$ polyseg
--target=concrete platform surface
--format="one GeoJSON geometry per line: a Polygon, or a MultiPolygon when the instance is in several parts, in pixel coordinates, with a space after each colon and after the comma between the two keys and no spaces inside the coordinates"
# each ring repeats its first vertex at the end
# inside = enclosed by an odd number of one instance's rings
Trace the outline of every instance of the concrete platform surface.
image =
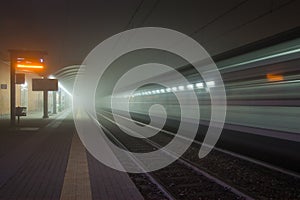
{"type": "Polygon", "coordinates": [[[114,170],[102,164],[92,157],[85,149],[77,135],[71,113],[68,111],[51,117],[48,119],[41,119],[37,114],[22,120],[20,124],[17,128],[11,128],[7,119],[0,119],[0,199],[82,199],[86,200],[93,199],[144,199],[139,191],[126,173],[114,170]]]}

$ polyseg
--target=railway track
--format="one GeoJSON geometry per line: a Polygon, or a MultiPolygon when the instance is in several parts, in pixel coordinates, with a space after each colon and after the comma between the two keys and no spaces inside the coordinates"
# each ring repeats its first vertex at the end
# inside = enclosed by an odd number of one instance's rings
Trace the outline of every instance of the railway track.
{"type": "MultiPolygon", "coordinates": [[[[252,199],[250,196],[229,185],[222,180],[215,176],[213,176],[207,173],[183,158],[180,158],[165,168],[149,173],[137,174],[130,174],[130,176],[145,198],[146,199],[252,199]]],[[[124,134],[114,134],[121,130],[118,130],[111,127],[115,127],[114,122],[110,117],[102,114],[98,114],[99,116],[105,124],[103,128],[110,139],[117,145],[131,152],[149,152],[162,147],[159,143],[145,139],[141,139],[133,137],[128,137],[124,134]]],[[[155,158],[151,161],[155,163],[155,158]]],[[[167,156],[173,156],[168,154],[167,156]]]]}
{"type": "MultiPolygon", "coordinates": [[[[221,149],[215,147],[213,151],[206,157],[200,160],[198,157],[199,147],[202,143],[198,141],[195,141],[186,152],[178,161],[187,163],[191,167],[198,169],[203,174],[211,180],[214,179],[214,182],[220,182],[221,185],[228,190],[235,191],[237,198],[242,197],[246,199],[253,197],[256,199],[300,199],[300,177],[297,173],[285,170],[269,164],[231,152],[221,149]]],[[[160,147],[160,143],[163,146],[171,140],[174,133],[162,129],[163,134],[159,134],[159,137],[153,138],[153,141],[144,141],[144,143],[148,143],[151,147],[145,151],[150,151],[160,147]]],[[[132,179],[136,182],[137,187],[141,186],[140,190],[143,191],[143,188],[148,188],[143,186],[143,181],[146,182],[141,174],[131,174],[132,179]]],[[[106,120],[114,123],[109,112],[104,112],[106,120]]],[[[185,199],[181,194],[177,199],[185,199]]],[[[137,149],[133,148],[132,150],[140,151],[144,149],[137,149]]],[[[176,184],[172,183],[171,186],[176,188],[176,184]]],[[[140,121],[136,121],[136,123],[143,125],[140,121]]],[[[150,175],[155,176],[155,172],[150,175]]],[[[200,195],[199,199],[204,199],[200,195]]],[[[145,192],[145,194],[150,194],[152,193],[145,192]]],[[[157,200],[161,198],[153,198],[157,200]]],[[[140,142],[142,140],[136,139],[140,142]]],[[[132,141],[128,141],[130,144],[132,141]]]]}

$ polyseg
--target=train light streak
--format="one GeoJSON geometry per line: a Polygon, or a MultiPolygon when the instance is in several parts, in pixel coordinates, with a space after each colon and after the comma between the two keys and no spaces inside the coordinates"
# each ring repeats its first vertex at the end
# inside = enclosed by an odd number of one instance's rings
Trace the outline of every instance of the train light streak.
{"type": "Polygon", "coordinates": [[[200,89],[204,87],[203,84],[204,83],[196,83],[196,87],[200,89]]]}
{"type": "Polygon", "coordinates": [[[277,81],[283,81],[284,79],[282,75],[274,74],[267,74],[267,76],[266,76],[268,80],[268,81],[272,82],[277,81]]]}
{"type": "Polygon", "coordinates": [[[187,84],[187,89],[192,90],[194,89],[194,85],[193,84],[189,84],[188,86],[187,84]]]}
{"type": "Polygon", "coordinates": [[[213,81],[209,81],[207,82],[206,83],[207,87],[214,87],[215,86],[215,82],[213,81]]]}

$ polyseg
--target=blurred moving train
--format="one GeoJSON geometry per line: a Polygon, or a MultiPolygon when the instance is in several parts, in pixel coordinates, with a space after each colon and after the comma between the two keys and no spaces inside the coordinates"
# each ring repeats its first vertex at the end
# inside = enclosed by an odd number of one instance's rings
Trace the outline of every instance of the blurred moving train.
{"type": "MultiPolygon", "coordinates": [[[[257,134],[266,134],[269,136],[296,141],[300,141],[300,105],[300,39],[291,41],[225,60],[216,63],[222,76],[226,90],[227,100],[227,109],[226,124],[225,128],[236,129],[257,134]],[[247,127],[263,129],[265,131],[258,131],[247,127]],[[268,130],[275,130],[269,133],[268,130]]],[[[191,73],[188,78],[193,81],[188,85],[174,84],[173,88],[149,87],[142,88],[133,95],[132,105],[132,111],[144,114],[148,112],[149,106],[145,106],[145,102],[152,103],[161,103],[167,101],[164,105],[169,112],[175,111],[174,102],[169,99],[174,91],[188,93],[190,89],[194,89],[198,97],[200,106],[201,118],[204,122],[210,120],[210,106],[207,106],[210,99],[209,90],[216,86],[213,81],[205,82],[197,77],[195,79],[191,73]]],[[[176,113],[172,113],[173,117],[178,117],[176,113]]]]}
{"type": "MultiPolygon", "coordinates": [[[[223,80],[226,91],[227,101],[227,111],[224,129],[246,134],[255,135],[249,143],[255,143],[262,146],[270,145],[269,151],[275,154],[279,159],[281,153],[286,157],[292,157],[292,161],[299,160],[295,155],[287,155],[299,148],[300,136],[300,36],[298,36],[286,41],[274,44],[258,49],[223,59],[219,59],[216,63],[223,80]],[[259,144],[258,138],[265,141],[259,144]],[[266,138],[274,138],[275,142],[268,139],[266,138]],[[285,142],[291,142],[291,145],[285,142]],[[289,150],[288,154],[284,153],[289,150]],[[274,150],[277,148],[281,150],[274,150]]],[[[177,72],[180,72],[188,80],[189,84],[184,84],[173,78],[172,72],[153,77],[153,84],[149,84],[136,88],[133,93],[126,93],[126,91],[116,96],[104,95],[96,101],[96,109],[111,110],[111,102],[112,98],[117,98],[121,105],[123,101],[129,101],[129,106],[133,119],[138,120],[134,115],[144,116],[140,120],[149,123],[149,110],[153,104],[159,104],[163,106],[169,119],[180,121],[181,109],[174,93],[184,93],[186,100],[187,106],[199,106],[197,105],[189,105],[188,100],[191,91],[194,91],[197,97],[200,108],[200,125],[207,126],[209,123],[211,115],[211,99],[209,94],[210,90],[215,89],[219,86],[212,80],[205,82],[199,73],[190,65],[183,65],[179,67],[175,67],[177,72]],[[155,84],[155,80],[167,79],[168,84],[172,87],[166,87],[160,84],[155,84]]],[[[118,106],[119,114],[127,110],[126,106],[118,106]]],[[[131,86],[124,86],[124,88],[135,87],[134,85],[131,86]]],[[[160,111],[155,116],[160,117],[160,111]]],[[[232,136],[229,140],[235,140],[232,136]]],[[[292,166],[293,170],[298,166],[292,166]]],[[[110,92],[114,91],[112,86],[110,92]]],[[[285,167],[289,165],[288,160],[285,167]]],[[[247,136],[244,140],[250,139],[247,136]]],[[[150,114],[155,115],[154,111],[150,114]]],[[[170,60],[168,57],[164,60],[170,60]]]]}
{"type": "MultiPolygon", "coordinates": [[[[280,138],[300,141],[300,122],[299,124],[300,115],[300,38],[290,41],[221,61],[216,63],[223,78],[227,96],[227,105],[226,128],[237,129],[252,132],[256,134],[268,134],[271,136],[280,138]],[[265,131],[258,131],[246,127],[265,129],[265,131]],[[273,130],[277,132],[269,132],[266,130],[273,130]]],[[[143,114],[147,114],[151,105],[156,104],[163,104],[169,115],[176,118],[180,113],[177,108],[178,103],[174,98],[173,92],[183,92],[188,96],[191,89],[195,91],[198,97],[201,115],[201,119],[204,123],[210,119],[210,102],[209,89],[215,88],[214,81],[204,82],[198,74],[191,74],[188,69],[183,69],[187,79],[191,81],[189,85],[182,85],[175,81],[173,87],[167,88],[160,85],[148,85],[137,89],[131,98],[131,112],[135,112],[143,114]]],[[[106,106],[110,104],[110,97],[100,102],[107,102],[106,106]]],[[[163,74],[162,76],[172,77],[172,74],[163,74]]]]}

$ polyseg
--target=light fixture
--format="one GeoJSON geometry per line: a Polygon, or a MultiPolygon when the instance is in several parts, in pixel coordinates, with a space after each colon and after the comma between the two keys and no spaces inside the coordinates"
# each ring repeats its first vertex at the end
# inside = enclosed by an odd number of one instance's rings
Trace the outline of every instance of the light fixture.
{"type": "Polygon", "coordinates": [[[182,91],[184,90],[184,86],[178,86],[178,88],[181,92],[182,91]]]}
{"type": "Polygon", "coordinates": [[[188,86],[187,84],[187,89],[192,90],[194,89],[194,85],[193,84],[189,84],[188,86]]]}
{"type": "Polygon", "coordinates": [[[208,88],[213,87],[215,86],[215,82],[213,81],[210,81],[206,82],[207,87],[210,87],[208,88]]]}
{"type": "Polygon", "coordinates": [[[196,83],[196,87],[200,89],[201,88],[203,88],[203,83],[196,83]]]}

